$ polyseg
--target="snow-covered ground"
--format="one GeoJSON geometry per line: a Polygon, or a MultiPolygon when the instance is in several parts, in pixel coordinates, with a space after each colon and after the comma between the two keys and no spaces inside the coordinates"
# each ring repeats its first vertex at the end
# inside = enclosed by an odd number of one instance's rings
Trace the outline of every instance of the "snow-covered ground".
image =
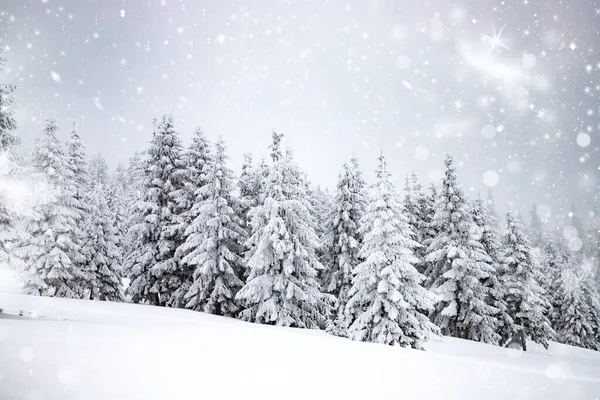
{"type": "Polygon", "coordinates": [[[548,351],[533,345],[528,353],[471,342],[447,338],[427,346],[428,352],[356,342],[330,336],[322,332],[257,325],[196,312],[138,305],[44,298],[0,293],[0,303],[5,310],[0,319],[0,399],[231,399],[236,398],[288,399],[600,399],[600,353],[552,343],[548,351]],[[30,310],[34,314],[27,318],[14,316],[21,310],[30,310]]]}

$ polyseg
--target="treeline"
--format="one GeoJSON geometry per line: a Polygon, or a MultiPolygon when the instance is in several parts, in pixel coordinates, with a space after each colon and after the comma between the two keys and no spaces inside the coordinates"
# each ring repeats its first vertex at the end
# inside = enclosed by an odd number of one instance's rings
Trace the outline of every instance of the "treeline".
{"type": "MultiPolygon", "coordinates": [[[[546,346],[549,340],[599,350],[600,298],[593,272],[599,266],[600,220],[598,212],[586,231],[575,214],[564,234],[547,234],[534,208],[528,231],[517,213],[509,211],[503,224],[496,215],[491,197],[468,199],[458,181],[452,156],[446,157],[443,181],[424,188],[414,173],[407,178],[401,194],[394,185],[383,153],[379,156],[375,182],[367,187],[356,156],[349,159],[341,168],[335,194],[312,186],[289,149],[284,148],[281,134],[273,133],[268,159],[255,164],[248,153],[238,177],[229,168],[225,141],[209,142],[199,128],[185,148],[169,115],[156,124],[149,147],[110,174],[102,157],[89,160],[74,126],[67,144],[58,141],[56,121],[49,119],[31,157],[31,168],[2,170],[34,188],[36,201],[26,212],[17,210],[5,199],[0,199],[0,258],[21,270],[27,294],[108,301],[128,301],[159,306],[184,308],[265,324],[317,329],[358,340],[420,349],[428,338],[440,334],[498,345],[526,348],[527,339],[546,346]]],[[[18,140],[10,133],[15,125],[9,112],[4,112],[0,134],[5,166],[9,163],[18,140]]]]}

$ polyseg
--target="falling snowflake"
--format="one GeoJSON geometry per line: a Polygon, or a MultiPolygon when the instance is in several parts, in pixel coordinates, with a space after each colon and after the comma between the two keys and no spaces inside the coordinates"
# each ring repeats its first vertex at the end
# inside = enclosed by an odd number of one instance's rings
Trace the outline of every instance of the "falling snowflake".
{"type": "Polygon", "coordinates": [[[50,73],[52,80],[56,82],[56,83],[60,83],[61,82],[61,78],[59,74],[57,72],[53,71],[50,72],[50,73]]]}
{"type": "Polygon", "coordinates": [[[122,9],[120,11],[120,17],[123,18],[125,17],[125,11],[126,10],[122,9]]]}

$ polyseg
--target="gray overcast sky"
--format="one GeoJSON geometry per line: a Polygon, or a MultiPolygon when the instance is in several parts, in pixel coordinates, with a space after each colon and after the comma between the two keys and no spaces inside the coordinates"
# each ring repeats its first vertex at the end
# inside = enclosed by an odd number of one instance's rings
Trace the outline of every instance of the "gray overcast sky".
{"type": "Polygon", "coordinates": [[[590,1],[527,0],[429,1],[222,1],[130,0],[3,0],[0,4],[0,42],[9,61],[0,81],[19,84],[18,101],[15,108],[20,133],[30,147],[50,112],[59,120],[65,139],[74,120],[90,154],[101,152],[113,166],[129,157],[134,148],[145,148],[152,134],[151,120],[171,112],[186,144],[195,126],[200,125],[212,140],[222,133],[229,146],[233,169],[239,170],[244,151],[252,151],[257,159],[265,153],[273,129],[284,133],[298,160],[314,182],[333,188],[342,162],[356,151],[368,180],[372,178],[378,150],[383,147],[400,187],[406,174],[414,169],[425,182],[441,176],[443,155],[449,151],[459,160],[459,175],[467,191],[473,194],[491,184],[497,203],[528,210],[532,202],[544,205],[541,212],[564,217],[572,201],[585,213],[598,203],[600,175],[599,139],[600,55],[598,44],[600,5],[590,1]]]}

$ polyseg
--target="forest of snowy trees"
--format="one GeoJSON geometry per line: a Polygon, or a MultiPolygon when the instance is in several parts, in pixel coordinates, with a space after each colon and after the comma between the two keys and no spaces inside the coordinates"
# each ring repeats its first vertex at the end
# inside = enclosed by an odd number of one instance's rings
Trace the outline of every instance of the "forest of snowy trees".
{"type": "Polygon", "coordinates": [[[443,180],[424,188],[415,173],[407,177],[402,191],[395,187],[384,153],[379,156],[375,182],[365,183],[357,157],[350,157],[341,168],[334,193],[312,186],[280,134],[273,133],[268,158],[258,163],[247,153],[240,175],[228,168],[227,146],[223,138],[211,144],[199,128],[189,144],[184,146],[170,115],[156,122],[149,146],[111,172],[101,156],[89,158],[74,125],[65,144],[58,139],[58,121],[48,119],[31,156],[16,157],[20,140],[14,135],[16,124],[9,107],[14,86],[0,85],[0,149],[2,153],[2,174],[30,184],[37,200],[32,208],[22,209],[0,197],[0,261],[20,271],[27,294],[90,300],[122,301],[195,310],[263,324],[325,330],[332,334],[358,340],[421,349],[426,339],[440,335],[526,349],[526,339],[546,346],[550,340],[600,351],[600,298],[597,272],[600,261],[600,212],[585,226],[574,212],[568,229],[548,233],[534,208],[526,225],[519,213],[511,212],[499,219],[490,193],[471,200],[458,182],[455,159],[447,155],[443,180]]]}

